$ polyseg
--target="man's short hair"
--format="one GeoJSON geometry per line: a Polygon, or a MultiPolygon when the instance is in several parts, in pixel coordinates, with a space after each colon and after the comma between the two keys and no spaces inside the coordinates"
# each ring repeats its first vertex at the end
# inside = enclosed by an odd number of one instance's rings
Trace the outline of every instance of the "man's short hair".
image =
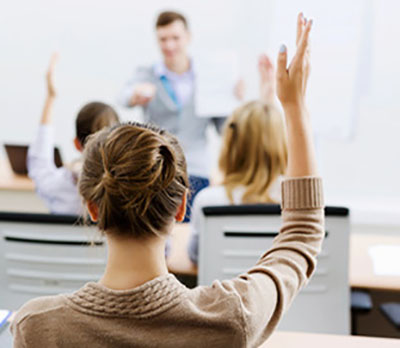
{"type": "Polygon", "coordinates": [[[156,21],[156,29],[160,27],[163,27],[168,25],[176,21],[182,21],[186,29],[188,29],[188,24],[186,18],[180,13],[173,11],[165,11],[161,13],[160,13],[156,21]]]}

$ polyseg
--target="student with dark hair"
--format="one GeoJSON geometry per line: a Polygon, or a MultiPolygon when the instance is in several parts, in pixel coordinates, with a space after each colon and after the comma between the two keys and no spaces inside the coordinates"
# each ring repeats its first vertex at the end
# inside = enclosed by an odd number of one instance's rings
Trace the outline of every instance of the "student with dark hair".
{"type": "MultiPolygon", "coordinates": [[[[224,119],[198,117],[195,108],[195,97],[196,77],[195,64],[189,54],[188,49],[191,40],[191,36],[187,19],[180,13],[172,11],[167,11],[159,14],[155,26],[157,40],[162,56],[162,61],[150,66],[138,67],[133,75],[124,87],[119,97],[121,104],[127,107],[143,107],[145,121],[153,123],[167,130],[178,138],[183,148],[188,164],[188,170],[191,189],[186,220],[189,221],[191,203],[198,191],[209,185],[210,161],[207,155],[207,147],[206,130],[209,124],[213,123],[219,128],[224,119]]],[[[238,99],[242,99],[243,93],[242,82],[238,82],[237,86],[232,91],[238,99]]]]}
{"type": "MultiPolygon", "coordinates": [[[[56,168],[53,158],[54,139],[52,123],[52,109],[56,94],[53,79],[53,72],[57,57],[53,54],[46,77],[47,83],[47,96],[39,127],[38,132],[34,141],[29,148],[27,162],[28,170],[28,174],[34,182],[37,193],[45,202],[48,208],[52,213],[67,214],[79,214],[83,212],[81,200],[77,187],[77,182],[81,164],[80,159],[67,166],[56,168]]],[[[82,153],[87,137],[106,126],[110,126],[119,122],[118,115],[112,107],[106,104],[99,102],[92,102],[84,106],[79,112],[76,119],[76,136],[74,140],[75,148],[82,153]]]]}
{"type": "Polygon", "coordinates": [[[288,131],[288,159],[287,178],[282,185],[282,227],[271,248],[265,252],[257,263],[245,273],[231,280],[214,281],[212,285],[188,289],[168,272],[164,255],[165,239],[174,227],[174,220],[182,221],[185,214],[188,185],[185,158],[175,137],[160,129],[139,124],[127,124],[105,129],[90,137],[84,150],[84,162],[78,187],[91,216],[107,239],[108,255],[105,273],[97,283],[92,282],[73,293],[35,299],[24,305],[16,315],[11,327],[15,347],[252,347],[259,347],[272,333],[294,298],[314,272],[324,233],[322,185],[317,173],[309,117],[305,104],[305,91],[308,74],[308,41],[311,23],[299,27],[298,49],[288,69],[286,47],[282,47],[278,57],[277,92],[285,113],[288,131]]]}

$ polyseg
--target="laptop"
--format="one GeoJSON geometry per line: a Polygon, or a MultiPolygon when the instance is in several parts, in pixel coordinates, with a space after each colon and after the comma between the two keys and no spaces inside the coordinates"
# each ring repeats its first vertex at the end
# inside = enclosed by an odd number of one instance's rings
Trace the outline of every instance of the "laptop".
{"type": "MultiPolygon", "coordinates": [[[[28,175],[27,164],[27,159],[28,145],[22,145],[4,144],[5,149],[12,169],[15,174],[22,175],[28,175]]],[[[54,149],[54,162],[57,168],[63,165],[59,149],[56,146],[54,149]]]]}

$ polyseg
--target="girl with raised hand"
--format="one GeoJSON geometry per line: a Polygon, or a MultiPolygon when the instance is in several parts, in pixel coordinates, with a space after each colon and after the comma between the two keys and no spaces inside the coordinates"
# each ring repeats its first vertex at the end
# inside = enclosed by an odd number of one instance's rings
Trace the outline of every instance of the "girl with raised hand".
{"type": "Polygon", "coordinates": [[[282,48],[279,54],[277,76],[278,94],[285,112],[289,137],[287,178],[282,185],[282,227],[272,246],[249,271],[231,280],[214,281],[212,285],[188,289],[168,272],[165,261],[164,248],[166,237],[174,227],[174,220],[181,221],[184,216],[188,185],[185,161],[179,145],[173,136],[156,128],[139,124],[120,125],[102,131],[90,138],[85,149],[83,168],[78,187],[86,203],[91,216],[106,236],[108,245],[108,257],[105,273],[98,283],[89,283],[74,293],[35,299],[23,306],[12,323],[15,347],[257,347],[269,337],[293,299],[315,270],[317,254],[320,250],[324,232],[322,186],[317,174],[309,120],[304,101],[304,95],[307,79],[306,71],[308,42],[311,25],[302,19],[296,53],[288,69],[286,48],[282,48]]]}
{"type": "MultiPolygon", "coordinates": [[[[83,212],[82,201],[77,188],[77,183],[81,165],[81,160],[77,160],[67,166],[56,168],[54,161],[54,139],[52,121],[52,110],[56,95],[56,91],[53,79],[55,66],[58,59],[57,54],[53,54],[46,74],[47,94],[38,132],[34,141],[30,146],[28,152],[27,164],[29,177],[34,181],[36,191],[51,212],[61,214],[80,214],[83,212]]],[[[119,119],[117,114],[111,106],[100,102],[91,102],[82,107],[75,120],[76,136],[73,143],[78,152],[82,152],[87,138],[91,134],[105,127],[118,123],[119,119]]]]}
{"type": "Polygon", "coordinates": [[[276,96],[274,68],[270,60],[266,55],[262,55],[259,60],[260,92],[260,100],[249,102],[237,108],[225,123],[222,139],[222,145],[219,157],[219,168],[222,175],[222,185],[215,185],[204,189],[197,194],[194,200],[190,225],[191,234],[188,246],[188,254],[193,263],[197,264],[198,258],[199,233],[202,227],[203,219],[202,208],[208,206],[239,204],[272,203],[280,203],[281,199],[280,190],[280,185],[286,170],[287,162],[287,140],[283,117],[273,103],[276,96]]]}

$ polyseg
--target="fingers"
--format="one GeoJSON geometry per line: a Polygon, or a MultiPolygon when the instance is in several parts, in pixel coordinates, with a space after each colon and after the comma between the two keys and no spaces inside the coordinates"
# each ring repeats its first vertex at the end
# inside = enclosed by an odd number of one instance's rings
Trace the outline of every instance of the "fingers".
{"type": "Polygon", "coordinates": [[[285,45],[281,45],[278,56],[277,63],[277,78],[278,80],[286,77],[287,75],[287,50],[285,45]]]}
{"type": "Polygon", "coordinates": [[[244,99],[245,91],[245,83],[243,79],[239,79],[234,88],[234,95],[238,100],[242,100],[244,99]]]}
{"type": "Polygon", "coordinates": [[[260,73],[268,73],[272,71],[273,71],[274,67],[271,60],[266,54],[263,54],[259,56],[258,66],[260,73]]]}
{"type": "Polygon", "coordinates": [[[266,69],[265,68],[266,56],[267,55],[263,54],[259,56],[258,64],[258,68],[260,73],[264,73],[266,69]]]}
{"type": "Polygon", "coordinates": [[[267,55],[265,54],[261,54],[259,57],[259,63],[260,63],[264,62],[267,57],[267,55]]]}
{"type": "Polygon", "coordinates": [[[269,69],[273,69],[273,65],[271,60],[266,54],[264,60],[265,67],[269,70],[269,69]]]}
{"type": "Polygon", "coordinates": [[[305,23],[305,19],[303,14],[301,11],[298,15],[297,19],[297,23],[296,40],[296,45],[297,47],[299,43],[302,35],[305,23]]]}
{"type": "Polygon", "coordinates": [[[53,71],[56,64],[58,60],[59,56],[58,52],[54,52],[51,57],[49,65],[48,71],[51,72],[53,71]]]}
{"type": "Polygon", "coordinates": [[[135,104],[140,105],[145,105],[149,103],[151,101],[152,97],[148,96],[139,95],[135,97],[134,102],[135,104]]]}
{"type": "Polygon", "coordinates": [[[306,24],[303,30],[302,35],[299,41],[295,59],[297,60],[297,59],[301,61],[303,60],[304,56],[309,48],[309,37],[313,21],[309,20],[306,24]]]}

